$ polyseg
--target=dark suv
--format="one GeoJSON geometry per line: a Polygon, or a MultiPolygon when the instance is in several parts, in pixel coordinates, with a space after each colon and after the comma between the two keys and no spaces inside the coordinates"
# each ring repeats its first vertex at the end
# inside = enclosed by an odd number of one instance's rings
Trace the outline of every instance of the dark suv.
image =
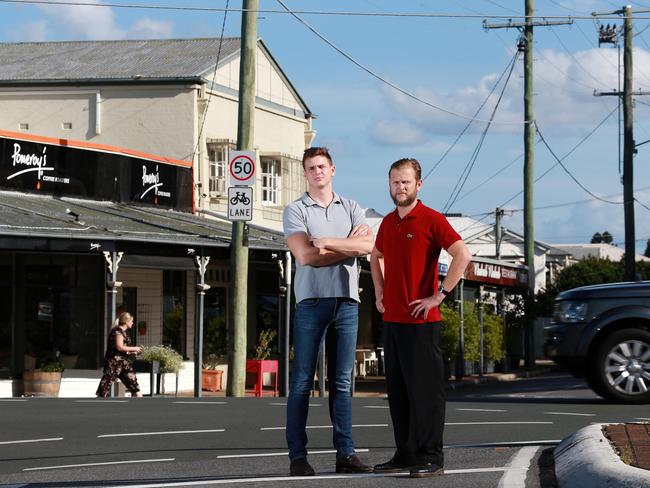
{"type": "Polygon", "coordinates": [[[545,328],[545,352],[548,357],[578,376],[584,376],[593,390],[601,396],[611,400],[629,403],[650,403],[650,281],[584,286],[559,293],[555,303],[552,324],[545,328]]]}

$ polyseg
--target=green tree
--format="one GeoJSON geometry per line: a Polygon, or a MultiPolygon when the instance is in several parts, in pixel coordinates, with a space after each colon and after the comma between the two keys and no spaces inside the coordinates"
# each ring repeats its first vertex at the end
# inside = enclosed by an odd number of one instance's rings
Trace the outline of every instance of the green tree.
{"type": "Polygon", "coordinates": [[[536,295],[536,306],[534,312],[536,316],[550,316],[552,312],[553,301],[559,292],[577,287],[595,284],[608,283],[623,281],[624,277],[624,267],[622,262],[614,262],[608,259],[592,257],[587,257],[561,270],[558,274],[555,281],[544,290],[536,295]]]}
{"type": "Polygon", "coordinates": [[[590,243],[601,243],[603,242],[603,238],[601,234],[598,232],[596,232],[592,237],[590,243]]]}
{"type": "Polygon", "coordinates": [[[611,244],[613,241],[613,237],[608,231],[604,231],[602,235],[602,242],[609,244],[611,244]]]}
{"type": "Polygon", "coordinates": [[[650,257],[650,239],[648,239],[647,242],[646,249],[643,256],[650,257]]]}

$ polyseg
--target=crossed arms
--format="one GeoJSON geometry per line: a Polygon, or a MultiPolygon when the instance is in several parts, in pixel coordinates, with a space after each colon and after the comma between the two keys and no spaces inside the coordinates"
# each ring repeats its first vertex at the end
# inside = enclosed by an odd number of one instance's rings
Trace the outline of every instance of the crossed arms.
{"type": "Polygon", "coordinates": [[[368,225],[363,224],[353,228],[347,238],[324,237],[312,239],[304,232],[297,232],[287,238],[287,243],[296,260],[300,265],[317,267],[328,266],[351,257],[357,257],[369,254],[373,248],[373,233],[368,225]]]}

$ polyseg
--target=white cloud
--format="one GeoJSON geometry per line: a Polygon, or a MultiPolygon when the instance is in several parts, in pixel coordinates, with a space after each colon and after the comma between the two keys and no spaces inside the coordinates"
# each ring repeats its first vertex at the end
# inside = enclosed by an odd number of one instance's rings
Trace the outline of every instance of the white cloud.
{"type": "MultiPolygon", "coordinates": [[[[594,49],[570,54],[551,50],[537,51],[534,69],[535,117],[543,131],[547,133],[558,130],[564,135],[582,134],[604,118],[616,105],[615,97],[594,97],[594,90],[611,91],[617,88],[618,63],[616,49],[594,49]]],[[[391,114],[391,120],[380,119],[370,125],[374,131],[379,123],[384,129],[392,125],[400,133],[408,127],[417,127],[420,133],[443,134],[458,134],[487,97],[498,78],[497,74],[487,74],[472,84],[461,86],[448,93],[442,93],[431,87],[420,87],[415,90],[415,95],[430,103],[465,117],[456,117],[442,111],[431,108],[387,87],[382,88],[381,93],[391,114]]],[[[522,66],[519,62],[510,79],[495,116],[490,132],[521,132],[521,124],[516,122],[523,119],[523,81],[522,66]],[[515,122],[507,125],[501,122],[515,122]]],[[[650,88],[650,52],[637,48],[634,53],[635,79],[635,89],[650,88]]],[[[501,90],[501,84],[480,113],[469,131],[477,132],[483,130],[501,90]]],[[[642,115],[647,112],[645,106],[638,104],[638,112],[642,115]]]]}
{"type": "Polygon", "coordinates": [[[128,36],[130,38],[144,39],[159,38],[168,38],[172,36],[174,25],[172,22],[166,21],[159,21],[146,17],[139,20],[129,29],[128,36]]]}
{"type": "Polygon", "coordinates": [[[426,142],[426,136],[419,128],[405,120],[389,121],[391,120],[380,120],[373,123],[369,130],[370,138],[376,143],[384,145],[418,145],[426,142]]]}
{"type": "MultiPolygon", "coordinates": [[[[97,7],[90,5],[65,5],[57,4],[55,5],[41,5],[38,7],[51,17],[52,21],[51,23],[56,26],[57,30],[64,31],[70,35],[80,35],[84,38],[93,40],[114,39],[123,39],[126,33],[117,25],[115,12],[112,8],[106,7],[97,7]]],[[[87,0],[86,3],[101,4],[100,0],[87,0]]]]}
{"type": "Polygon", "coordinates": [[[36,21],[30,21],[22,24],[17,28],[9,30],[9,38],[17,42],[36,42],[45,41],[47,38],[48,25],[46,20],[38,20],[36,21]]]}

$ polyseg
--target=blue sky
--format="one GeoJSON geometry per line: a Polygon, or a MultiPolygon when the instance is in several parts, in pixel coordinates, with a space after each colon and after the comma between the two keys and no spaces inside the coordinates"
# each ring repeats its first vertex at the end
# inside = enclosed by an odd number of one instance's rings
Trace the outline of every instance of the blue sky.
{"type": "MultiPolygon", "coordinates": [[[[517,60],[478,155],[473,156],[504,83],[498,84],[492,97],[487,96],[513,59],[518,32],[514,30],[483,30],[483,16],[507,16],[487,20],[494,24],[523,12],[524,0],[451,0],[447,1],[381,0],[282,0],[289,9],[304,11],[453,14],[452,18],[431,18],[298,14],[305,22],[367,69],[427,103],[411,99],[348,60],[290,15],[268,12],[260,14],[258,32],[317,117],[314,124],[318,134],[314,144],[330,146],[337,167],[335,190],[383,213],[391,209],[386,172],[391,162],[405,156],[419,158],[425,174],[438,165],[425,180],[421,198],[429,205],[442,211],[471,161],[476,161],[450,210],[493,222],[487,214],[503,204],[508,211],[503,225],[521,233],[523,198],[515,195],[523,189],[522,129],[523,61],[517,60]],[[438,163],[485,99],[486,105],[446,157],[438,163]],[[431,103],[460,116],[432,108],[431,103]]],[[[593,91],[617,89],[617,49],[597,46],[597,26],[592,19],[576,19],[572,26],[538,27],[535,31],[535,116],[544,139],[559,157],[566,155],[604,120],[603,124],[562,162],[590,192],[609,201],[622,201],[618,154],[616,97],[593,97],[593,91]]],[[[219,37],[225,13],[106,7],[16,4],[0,2],[0,40],[7,42],[61,40],[190,37],[219,37]]],[[[548,172],[535,185],[535,238],[550,243],[588,242],[595,232],[609,231],[620,246],[624,246],[623,205],[602,202],[587,194],[562,170],[543,143],[536,144],[535,176],[548,172]]],[[[637,13],[635,21],[634,90],[650,90],[650,13],[637,13]]],[[[621,8],[622,4],[604,0],[535,0],[536,13],[541,16],[587,16],[593,11],[606,12],[621,8]]],[[[650,144],[639,147],[635,163],[635,198],[650,208],[650,144]]],[[[650,96],[638,97],[634,111],[636,142],[650,140],[650,96]]],[[[642,253],[650,236],[650,210],[635,204],[637,249],[642,253]]],[[[139,4],[193,7],[226,7],[226,0],[153,0],[139,4]]],[[[241,16],[238,12],[227,13],[225,36],[239,36],[241,16]]],[[[283,10],[276,0],[260,0],[260,9],[283,10]]],[[[650,9],[650,1],[630,3],[637,10],[650,9]]],[[[130,5],[139,3],[116,0],[110,4],[130,5]]],[[[230,8],[241,8],[241,0],[229,3],[230,8]]]]}

